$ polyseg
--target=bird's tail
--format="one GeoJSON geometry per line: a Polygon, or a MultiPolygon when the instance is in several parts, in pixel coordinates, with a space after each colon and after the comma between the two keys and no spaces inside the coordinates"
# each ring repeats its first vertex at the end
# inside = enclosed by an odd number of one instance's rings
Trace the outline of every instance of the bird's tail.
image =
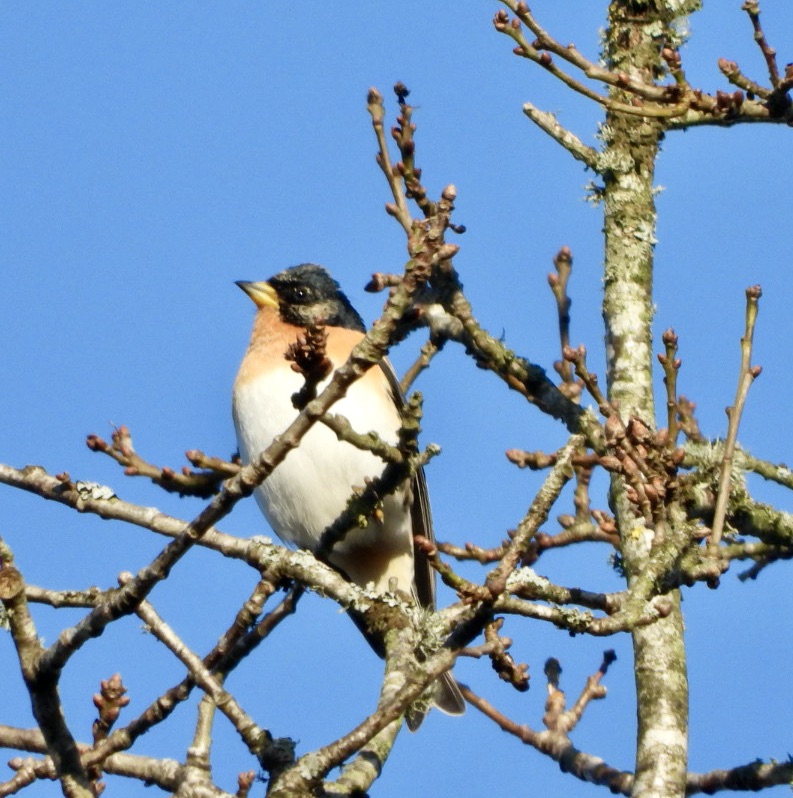
{"type": "Polygon", "coordinates": [[[432,704],[415,705],[407,711],[405,717],[407,725],[411,732],[415,732],[419,728],[431,706],[435,706],[445,714],[457,716],[463,714],[465,710],[465,702],[458,685],[452,674],[447,672],[437,679],[433,687],[432,704]]]}
{"type": "Polygon", "coordinates": [[[452,674],[447,672],[442,675],[436,683],[434,703],[436,707],[445,713],[453,716],[462,715],[465,711],[465,701],[458,685],[452,674]]]}

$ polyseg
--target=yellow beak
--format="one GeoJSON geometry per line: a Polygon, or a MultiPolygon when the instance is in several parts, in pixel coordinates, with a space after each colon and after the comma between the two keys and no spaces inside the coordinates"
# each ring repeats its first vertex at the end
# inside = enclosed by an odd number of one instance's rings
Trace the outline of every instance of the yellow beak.
{"type": "Polygon", "coordinates": [[[265,306],[272,307],[278,309],[279,305],[278,297],[274,288],[267,282],[236,281],[236,285],[240,287],[252,300],[259,309],[265,306]]]}

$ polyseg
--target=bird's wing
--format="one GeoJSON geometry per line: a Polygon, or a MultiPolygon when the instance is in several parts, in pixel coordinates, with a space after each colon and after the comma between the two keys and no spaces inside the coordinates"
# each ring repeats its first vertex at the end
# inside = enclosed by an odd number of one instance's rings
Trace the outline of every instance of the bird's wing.
{"type": "MultiPolygon", "coordinates": [[[[429,499],[424,470],[420,468],[413,477],[411,505],[410,509],[413,534],[422,536],[434,543],[434,534],[429,499]]],[[[414,544],[414,598],[420,606],[435,610],[435,573],[424,551],[414,544]]],[[[458,686],[452,674],[448,672],[442,674],[434,686],[433,702],[442,712],[453,715],[461,715],[465,709],[465,702],[458,686]]],[[[404,406],[404,399],[396,373],[388,360],[380,360],[380,366],[388,381],[394,400],[400,409],[404,406]]],[[[420,726],[427,711],[427,707],[420,709],[410,709],[406,714],[407,725],[411,731],[416,731],[420,726]]],[[[375,651],[382,650],[382,641],[374,641],[363,623],[359,620],[357,624],[364,633],[375,651]]]]}
{"type": "MultiPolygon", "coordinates": [[[[412,496],[410,509],[413,534],[422,536],[434,543],[434,534],[428,492],[424,470],[420,468],[414,476],[411,486],[412,496]]],[[[420,606],[435,609],[435,574],[424,552],[414,545],[414,588],[415,598],[420,606]]],[[[395,402],[400,410],[405,404],[399,381],[392,364],[385,358],[379,365],[387,380],[395,402]]]]}

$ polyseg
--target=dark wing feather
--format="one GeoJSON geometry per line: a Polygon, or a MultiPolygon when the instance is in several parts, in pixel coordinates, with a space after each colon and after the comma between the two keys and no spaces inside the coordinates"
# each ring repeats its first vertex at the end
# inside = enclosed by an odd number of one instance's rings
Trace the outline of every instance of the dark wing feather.
{"type": "MultiPolygon", "coordinates": [[[[434,534],[428,492],[424,470],[420,469],[414,476],[412,486],[411,514],[412,526],[414,535],[420,535],[434,543],[434,534]]],[[[435,610],[435,573],[424,551],[414,544],[414,597],[420,606],[435,610]]],[[[465,701],[455,680],[451,673],[446,672],[436,681],[434,700],[435,705],[444,712],[453,715],[463,714],[465,707],[465,701]]],[[[400,409],[404,406],[404,399],[397,376],[389,361],[382,360],[380,366],[388,381],[394,399],[400,409]]],[[[405,717],[411,732],[419,728],[426,711],[409,711],[405,717]]]]}
{"type": "MultiPolygon", "coordinates": [[[[410,511],[414,535],[421,535],[434,543],[434,534],[427,486],[424,472],[421,468],[413,477],[411,506],[410,511]]],[[[414,545],[414,586],[415,598],[420,606],[435,609],[435,574],[424,552],[414,545]]],[[[404,405],[404,399],[396,373],[388,360],[382,360],[379,365],[387,380],[395,403],[400,410],[404,405]]]]}
{"type": "MultiPolygon", "coordinates": [[[[412,485],[411,516],[414,534],[418,534],[434,542],[434,534],[425,475],[422,469],[415,474],[412,485]]],[[[424,552],[414,546],[414,598],[420,606],[430,609],[435,609],[435,574],[424,552]]],[[[457,684],[451,673],[444,673],[437,681],[435,687],[434,704],[447,714],[459,715],[464,712],[465,702],[457,684]]],[[[369,632],[362,615],[351,609],[348,614],[364,636],[377,655],[383,658],[385,654],[382,638],[369,632]]],[[[379,364],[388,381],[394,401],[400,409],[405,405],[398,379],[391,365],[386,359],[379,364]]],[[[418,710],[412,709],[406,713],[407,724],[411,731],[418,729],[426,713],[426,709],[418,710]]]]}

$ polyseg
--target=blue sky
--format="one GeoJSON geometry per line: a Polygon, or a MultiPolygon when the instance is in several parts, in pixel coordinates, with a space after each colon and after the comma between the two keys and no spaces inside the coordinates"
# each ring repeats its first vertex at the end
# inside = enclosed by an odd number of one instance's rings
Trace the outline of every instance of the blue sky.
{"type": "MultiPolygon", "coordinates": [[[[390,87],[400,79],[412,89],[420,163],[431,193],[452,182],[458,187],[457,221],[467,227],[456,262],[479,320],[515,350],[550,369],[558,349],[555,314],[545,277],[561,244],[574,250],[572,338],[590,349],[590,367],[602,373],[600,212],[583,201],[590,175],[522,116],[524,100],[553,112],[591,145],[600,113],[518,57],[490,23],[498,3],[325,3],[305,2],[4,4],[0,9],[0,152],[3,194],[0,311],[3,329],[0,460],[16,466],[32,463],[111,485],[120,496],[189,519],[202,503],[164,495],[83,446],[86,433],[109,437],[112,423],[130,425],[138,451],[153,462],[179,467],[190,447],[227,457],[235,447],[229,409],[231,384],[246,344],[254,308],[232,281],[264,278],[290,264],[314,260],[330,268],[367,321],[376,317],[383,298],[362,292],[371,271],[398,271],[407,257],[402,233],[382,209],[390,195],[374,160],[375,145],[364,103],[368,86],[378,86],[394,111],[390,87]]],[[[669,134],[659,164],[656,331],[673,325],[680,335],[681,391],[698,402],[701,427],[710,437],[724,434],[738,369],[745,286],[759,282],[764,288],[754,358],[765,370],[751,391],[741,438],[754,454],[778,462],[790,459],[789,413],[793,228],[788,221],[792,131],[784,127],[754,127],[669,134]]],[[[735,566],[716,593],[697,585],[685,597],[692,697],[692,771],[788,755],[793,694],[786,668],[792,656],[788,567],[780,563],[749,584],[738,584],[735,566]]],[[[418,385],[425,394],[424,440],[443,446],[428,474],[438,538],[493,546],[525,513],[539,479],[506,463],[505,448],[554,449],[564,441],[563,431],[450,347],[418,385]]],[[[335,607],[312,597],[230,681],[261,725],[298,738],[303,752],[347,730],[374,703],[381,665],[335,607]]],[[[433,713],[419,734],[400,739],[375,795],[478,795],[497,781],[499,790],[591,797],[597,788],[577,782],[470,711],[462,721],[433,713]]],[[[531,664],[532,691],[516,697],[481,663],[461,662],[457,676],[520,721],[539,727],[544,698],[543,661],[558,656],[571,701],[608,646],[620,656],[606,678],[610,696],[590,709],[572,741],[615,767],[632,769],[633,705],[629,639],[575,639],[540,624],[511,620],[504,631],[515,639],[514,656],[531,664]]],[[[148,533],[72,513],[4,488],[0,529],[30,582],[58,588],[113,585],[117,572],[142,567],[163,544],[148,533]]],[[[133,698],[128,717],[181,677],[181,669],[129,618],[79,654],[62,687],[75,734],[88,739],[97,682],[120,670],[133,698]]],[[[254,575],[196,550],[151,597],[156,607],[198,652],[207,650],[254,584],[254,575]]],[[[739,1],[711,4],[692,19],[693,39],[682,55],[689,80],[708,90],[724,88],[715,59],[728,56],[763,83],[765,69],[739,1]]],[[[537,0],[533,8],[548,30],[595,58],[606,3],[537,0]]],[[[599,590],[619,589],[602,547],[546,557],[539,570],[564,584],[599,590]]],[[[32,723],[7,638],[0,638],[0,694],[0,723],[32,723]]],[[[782,63],[792,60],[793,8],[784,0],[764,0],[764,23],[782,63]]],[[[189,740],[193,705],[178,712],[175,726],[141,740],[136,751],[181,757],[189,740]]],[[[219,784],[233,791],[236,771],[251,767],[221,720],[219,784]]],[[[251,501],[221,524],[239,535],[267,534],[265,522],[251,501]]],[[[80,614],[42,610],[36,617],[47,642],[80,614]]],[[[393,354],[399,369],[410,364],[422,340],[416,336],[393,354]]],[[[789,496],[758,484],[758,496],[789,509],[789,496]]],[[[114,782],[118,794],[132,794],[131,785],[114,782]]]]}

